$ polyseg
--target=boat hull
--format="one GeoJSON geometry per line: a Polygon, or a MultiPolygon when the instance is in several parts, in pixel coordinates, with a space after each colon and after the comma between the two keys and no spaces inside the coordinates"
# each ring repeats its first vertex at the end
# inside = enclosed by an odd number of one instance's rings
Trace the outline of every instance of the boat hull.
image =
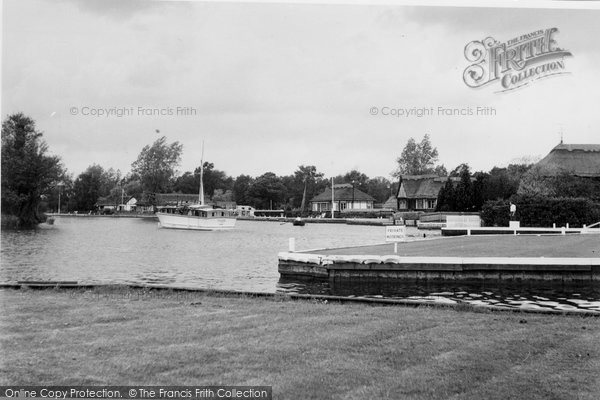
{"type": "Polygon", "coordinates": [[[215,230],[226,230],[233,229],[235,226],[236,219],[231,217],[213,217],[209,218],[184,215],[177,215],[158,212],[156,215],[159,220],[159,225],[164,228],[192,230],[204,230],[208,231],[215,230]]]}

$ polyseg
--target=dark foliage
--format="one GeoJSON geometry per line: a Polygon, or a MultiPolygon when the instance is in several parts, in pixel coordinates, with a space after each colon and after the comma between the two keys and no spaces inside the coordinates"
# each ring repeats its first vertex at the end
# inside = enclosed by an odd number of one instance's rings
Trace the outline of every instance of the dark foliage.
{"type": "Polygon", "coordinates": [[[42,138],[42,133],[37,131],[33,120],[21,113],[17,113],[8,117],[2,124],[1,179],[1,189],[2,213],[15,217],[5,219],[14,221],[14,225],[25,228],[33,227],[46,219],[39,207],[43,198],[50,189],[56,185],[64,174],[59,157],[46,155],[48,147],[42,138]]]}
{"type": "MultiPolygon", "coordinates": [[[[533,196],[514,196],[511,200],[517,207],[515,219],[521,222],[521,226],[534,227],[551,227],[554,223],[558,226],[564,226],[568,223],[572,227],[580,227],[600,221],[600,204],[586,198],[576,198],[533,196]]],[[[486,226],[508,226],[510,201],[505,200],[486,202],[483,207],[481,216],[486,226]]]]}

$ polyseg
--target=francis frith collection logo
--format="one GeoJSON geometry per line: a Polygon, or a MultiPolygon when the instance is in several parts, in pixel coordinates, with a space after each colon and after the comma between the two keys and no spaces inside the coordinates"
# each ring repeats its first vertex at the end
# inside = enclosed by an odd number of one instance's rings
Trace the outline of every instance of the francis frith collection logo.
{"type": "Polygon", "coordinates": [[[473,88],[477,88],[497,82],[501,87],[499,91],[509,91],[527,85],[536,80],[550,76],[567,73],[564,58],[573,55],[568,51],[559,47],[555,37],[558,32],[556,27],[524,34],[502,43],[490,37],[480,41],[473,41],[466,45],[464,53],[467,60],[472,63],[464,71],[463,78],[466,85],[473,88]]]}

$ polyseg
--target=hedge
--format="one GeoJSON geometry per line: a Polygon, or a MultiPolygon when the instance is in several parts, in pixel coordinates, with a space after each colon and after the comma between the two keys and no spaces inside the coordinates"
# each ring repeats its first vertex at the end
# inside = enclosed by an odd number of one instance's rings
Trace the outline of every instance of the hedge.
{"type": "MultiPolygon", "coordinates": [[[[518,207],[514,219],[520,221],[520,226],[533,227],[551,227],[554,223],[558,226],[564,226],[568,223],[570,227],[580,227],[600,221],[600,204],[585,198],[565,198],[534,196],[515,196],[510,200],[518,207]]],[[[481,216],[485,226],[508,226],[510,217],[509,212],[510,202],[506,200],[487,201],[482,208],[481,216]]]]}

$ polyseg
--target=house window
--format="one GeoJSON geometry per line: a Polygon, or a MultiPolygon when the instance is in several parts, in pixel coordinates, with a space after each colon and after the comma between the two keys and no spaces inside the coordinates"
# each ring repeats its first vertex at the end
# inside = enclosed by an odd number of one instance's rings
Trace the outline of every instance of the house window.
{"type": "Polygon", "coordinates": [[[427,202],[427,208],[430,209],[435,209],[437,200],[435,199],[428,199],[427,202]]]}

